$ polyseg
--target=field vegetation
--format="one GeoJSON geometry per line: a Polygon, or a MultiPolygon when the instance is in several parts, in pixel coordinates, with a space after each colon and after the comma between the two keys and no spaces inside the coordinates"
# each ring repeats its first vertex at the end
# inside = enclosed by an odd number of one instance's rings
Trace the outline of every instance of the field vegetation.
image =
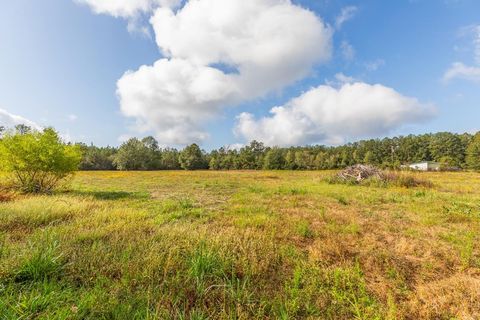
{"type": "Polygon", "coordinates": [[[0,319],[475,319],[480,318],[480,232],[480,175],[468,172],[411,174],[417,179],[431,181],[432,186],[366,185],[332,184],[327,181],[334,171],[194,171],[132,172],[113,171],[109,172],[80,172],[66,190],[59,190],[50,195],[27,195],[0,191],[0,319]]]}

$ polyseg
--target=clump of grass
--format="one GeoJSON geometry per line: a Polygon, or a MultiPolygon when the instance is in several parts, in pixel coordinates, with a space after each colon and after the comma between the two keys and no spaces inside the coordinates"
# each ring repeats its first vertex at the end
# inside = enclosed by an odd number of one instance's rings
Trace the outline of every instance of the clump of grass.
{"type": "Polygon", "coordinates": [[[319,268],[302,264],[298,264],[293,271],[291,279],[287,280],[285,287],[286,298],[277,306],[277,319],[305,319],[309,318],[342,319],[381,319],[383,312],[378,302],[367,289],[365,280],[359,265],[353,267],[337,268],[329,270],[323,270],[319,268]],[[318,308],[318,302],[322,307],[318,308]]]}
{"type": "Polygon", "coordinates": [[[201,310],[194,309],[187,313],[183,312],[178,314],[178,319],[181,320],[208,320],[209,318],[208,316],[204,314],[201,310]]]}
{"type": "Polygon", "coordinates": [[[433,184],[430,180],[423,179],[410,175],[393,173],[383,173],[383,180],[389,185],[408,188],[422,187],[427,188],[432,188],[433,184]]]}
{"type": "Polygon", "coordinates": [[[375,298],[367,291],[366,283],[359,265],[357,263],[354,267],[348,268],[338,268],[333,270],[326,275],[327,292],[333,302],[331,306],[334,315],[338,315],[346,312],[347,311],[357,319],[380,319],[379,305],[375,298]],[[344,307],[341,309],[338,307],[344,307]]]}
{"type": "Polygon", "coordinates": [[[280,187],[277,191],[276,193],[278,194],[289,195],[303,195],[307,194],[307,190],[305,188],[301,188],[291,187],[290,188],[286,187],[280,187]]]}
{"type": "Polygon", "coordinates": [[[194,280],[196,288],[198,294],[203,294],[207,288],[206,287],[206,283],[214,278],[224,276],[224,270],[222,261],[217,253],[209,247],[202,241],[193,253],[190,258],[188,264],[189,264],[188,273],[189,277],[194,280]]]}
{"type": "Polygon", "coordinates": [[[442,215],[447,222],[458,223],[465,222],[469,222],[473,220],[480,219],[480,205],[476,207],[465,203],[459,202],[452,202],[451,204],[443,206],[442,215]]]}
{"type": "Polygon", "coordinates": [[[474,246],[477,241],[476,235],[471,232],[458,232],[456,233],[452,233],[441,235],[441,239],[442,239],[452,244],[458,252],[460,259],[462,268],[466,269],[470,267],[474,267],[480,264],[480,259],[475,257],[474,246]]]}
{"type": "Polygon", "coordinates": [[[59,240],[41,239],[41,244],[30,244],[30,249],[31,253],[25,261],[21,265],[14,277],[15,281],[21,282],[34,281],[41,281],[51,279],[59,276],[64,267],[63,256],[59,251],[59,240]]]}
{"type": "MultiPolygon", "coordinates": [[[[19,295],[12,284],[8,284],[0,290],[0,319],[35,319],[42,318],[42,315],[49,314],[54,312],[57,319],[72,319],[70,308],[60,307],[71,295],[72,291],[66,289],[56,283],[48,281],[41,281],[25,287],[19,295]]],[[[53,318],[46,315],[45,318],[53,318]]]]}
{"type": "Polygon", "coordinates": [[[298,234],[304,238],[312,238],[314,237],[314,233],[310,226],[310,223],[307,221],[301,221],[297,224],[297,228],[296,229],[298,234]]]}
{"type": "Polygon", "coordinates": [[[163,222],[168,221],[174,221],[182,219],[189,219],[191,220],[201,218],[207,215],[204,209],[197,206],[195,202],[191,199],[187,197],[183,197],[178,199],[169,199],[165,200],[162,204],[161,211],[164,215],[160,216],[159,221],[163,222]]]}
{"type": "Polygon", "coordinates": [[[194,206],[194,201],[189,198],[182,198],[178,200],[178,203],[181,209],[182,208],[184,210],[193,209],[195,205],[194,206]]]}
{"type": "Polygon", "coordinates": [[[338,203],[342,204],[340,205],[348,206],[350,203],[344,196],[340,195],[336,196],[335,199],[337,199],[338,203]]]}

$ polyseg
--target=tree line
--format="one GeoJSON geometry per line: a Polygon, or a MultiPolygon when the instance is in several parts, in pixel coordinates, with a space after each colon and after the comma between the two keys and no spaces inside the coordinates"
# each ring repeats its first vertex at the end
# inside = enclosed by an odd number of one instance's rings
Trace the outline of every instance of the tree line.
{"type": "MultiPolygon", "coordinates": [[[[199,170],[203,169],[220,170],[308,170],[339,169],[355,164],[369,164],[384,168],[399,168],[405,164],[422,161],[438,161],[445,168],[455,168],[480,170],[480,132],[473,134],[466,133],[462,134],[445,132],[430,134],[412,135],[389,138],[364,140],[339,146],[327,146],[321,145],[289,147],[268,147],[257,141],[253,141],[238,150],[224,147],[207,152],[196,144],[192,144],[180,150],[173,148],[161,148],[154,137],[149,136],[142,139],[132,138],[117,147],[101,147],[80,143],[74,145],[81,153],[79,170],[199,170]]],[[[19,125],[9,131],[0,126],[0,140],[8,132],[8,136],[25,135],[36,131],[24,125],[19,125]]],[[[48,127],[47,132],[54,130],[48,127]]]]}
{"type": "Polygon", "coordinates": [[[390,138],[364,140],[339,146],[328,146],[320,145],[282,148],[278,147],[267,147],[262,142],[254,141],[238,150],[224,147],[207,152],[203,150],[196,144],[192,144],[181,150],[173,148],[160,148],[157,141],[152,137],[147,137],[142,139],[132,138],[125,142],[119,147],[99,147],[92,145],[78,144],[83,155],[80,165],[80,170],[200,170],[204,169],[219,170],[308,170],[339,169],[355,164],[369,164],[384,168],[399,168],[405,164],[422,161],[438,161],[445,168],[452,168],[480,170],[480,132],[474,135],[466,133],[460,134],[445,132],[432,134],[412,135],[390,138]]]}
{"type": "Polygon", "coordinates": [[[208,152],[201,150],[197,144],[192,144],[181,150],[170,148],[160,148],[158,142],[151,136],[141,139],[131,138],[119,147],[99,147],[92,145],[65,143],[53,128],[34,130],[24,125],[19,125],[10,131],[0,126],[0,170],[9,176],[11,185],[6,187],[29,193],[47,193],[51,192],[70,177],[79,169],[84,170],[175,170],[179,169],[192,170],[208,169],[215,170],[306,170],[337,169],[356,164],[369,164],[384,168],[399,168],[403,164],[421,161],[439,161],[444,168],[460,168],[480,170],[480,132],[475,135],[443,132],[434,134],[412,135],[401,137],[365,140],[340,146],[330,147],[322,145],[284,148],[274,147],[266,147],[263,143],[255,141],[239,149],[222,148],[208,152]]]}

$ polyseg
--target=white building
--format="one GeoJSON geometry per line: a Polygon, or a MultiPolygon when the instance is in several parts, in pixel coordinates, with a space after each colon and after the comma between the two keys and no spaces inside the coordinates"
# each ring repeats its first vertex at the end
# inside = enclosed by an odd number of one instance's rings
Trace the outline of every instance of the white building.
{"type": "Polygon", "coordinates": [[[408,166],[410,169],[422,171],[439,171],[441,166],[440,163],[431,161],[422,161],[424,162],[415,163],[411,164],[408,166]]]}

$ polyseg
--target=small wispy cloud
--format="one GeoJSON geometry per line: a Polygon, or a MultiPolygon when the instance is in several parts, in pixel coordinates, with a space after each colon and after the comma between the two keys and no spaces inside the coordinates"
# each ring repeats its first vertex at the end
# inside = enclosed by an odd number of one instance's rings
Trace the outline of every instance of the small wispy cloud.
{"type": "Polygon", "coordinates": [[[349,6],[342,8],[341,12],[337,17],[335,21],[335,27],[337,30],[341,28],[345,22],[352,19],[355,15],[358,10],[359,9],[355,6],[349,6]]]}
{"type": "Polygon", "coordinates": [[[471,41],[469,45],[469,51],[472,50],[473,52],[473,57],[474,65],[468,65],[462,62],[454,62],[450,67],[444,74],[442,80],[446,83],[454,79],[461,79],[480,83],[480,25],[470,25],[459,29],[458,35],[463,38],[466,37],[471,37],[471,41]]]}
{"type": "Polygon", "coordinates": [[[343,56],[345,60],[350,61],[352,61],[355,57],[355,50],[351,44],[347,41],[342,41],[340,48],[343,56]]]}
{"type": "Polygon", "coordinates": [[[22,124],[32,127],[32,128],[40,130],[41,126],[34,122],[21,116],[10,113],[4,109],[0,109],[0,126],[7,128],[11,128],[17,125],[22,124]]]}
{"type": "Polygon", "coordinates": [[[448,82],[454,79],[462,79],[471,81],[476,82],[480,82],[480,67],[468,66],[460,62],[455,62],[445,73],[443,77],[443,82],[448,82]]]}
{"type": "Polygon", "coordinates": [[[378,59],[373,61],[367,62],[365,64],[365,68],[369,71],[374,71],[378,70],[378,69],[386,64],[385,60],[381,59],[378,59]]]}
{"type": "Polygon", "coordinates": [[[69,114],[67,117],[69,121],[73,122],[77,120],[78,118],[79,117],[75,114],[69,114]]]}
{"type": "Polygon", "coordinates": [[[478,65],[480,65],[480,25],[476,25],[474,31],[475,34],[473,42],[474,46],[474,50],[475,60],[478,65]]]}
{"type": "Polygon", "coordinates": [[[348,76],[341,72],[334,75],[334,80],[326,80],[326,85],[333,87],[340,87],[344,85],[345,84],[360,82],[360,80],[351,76],[348,76]]]}

